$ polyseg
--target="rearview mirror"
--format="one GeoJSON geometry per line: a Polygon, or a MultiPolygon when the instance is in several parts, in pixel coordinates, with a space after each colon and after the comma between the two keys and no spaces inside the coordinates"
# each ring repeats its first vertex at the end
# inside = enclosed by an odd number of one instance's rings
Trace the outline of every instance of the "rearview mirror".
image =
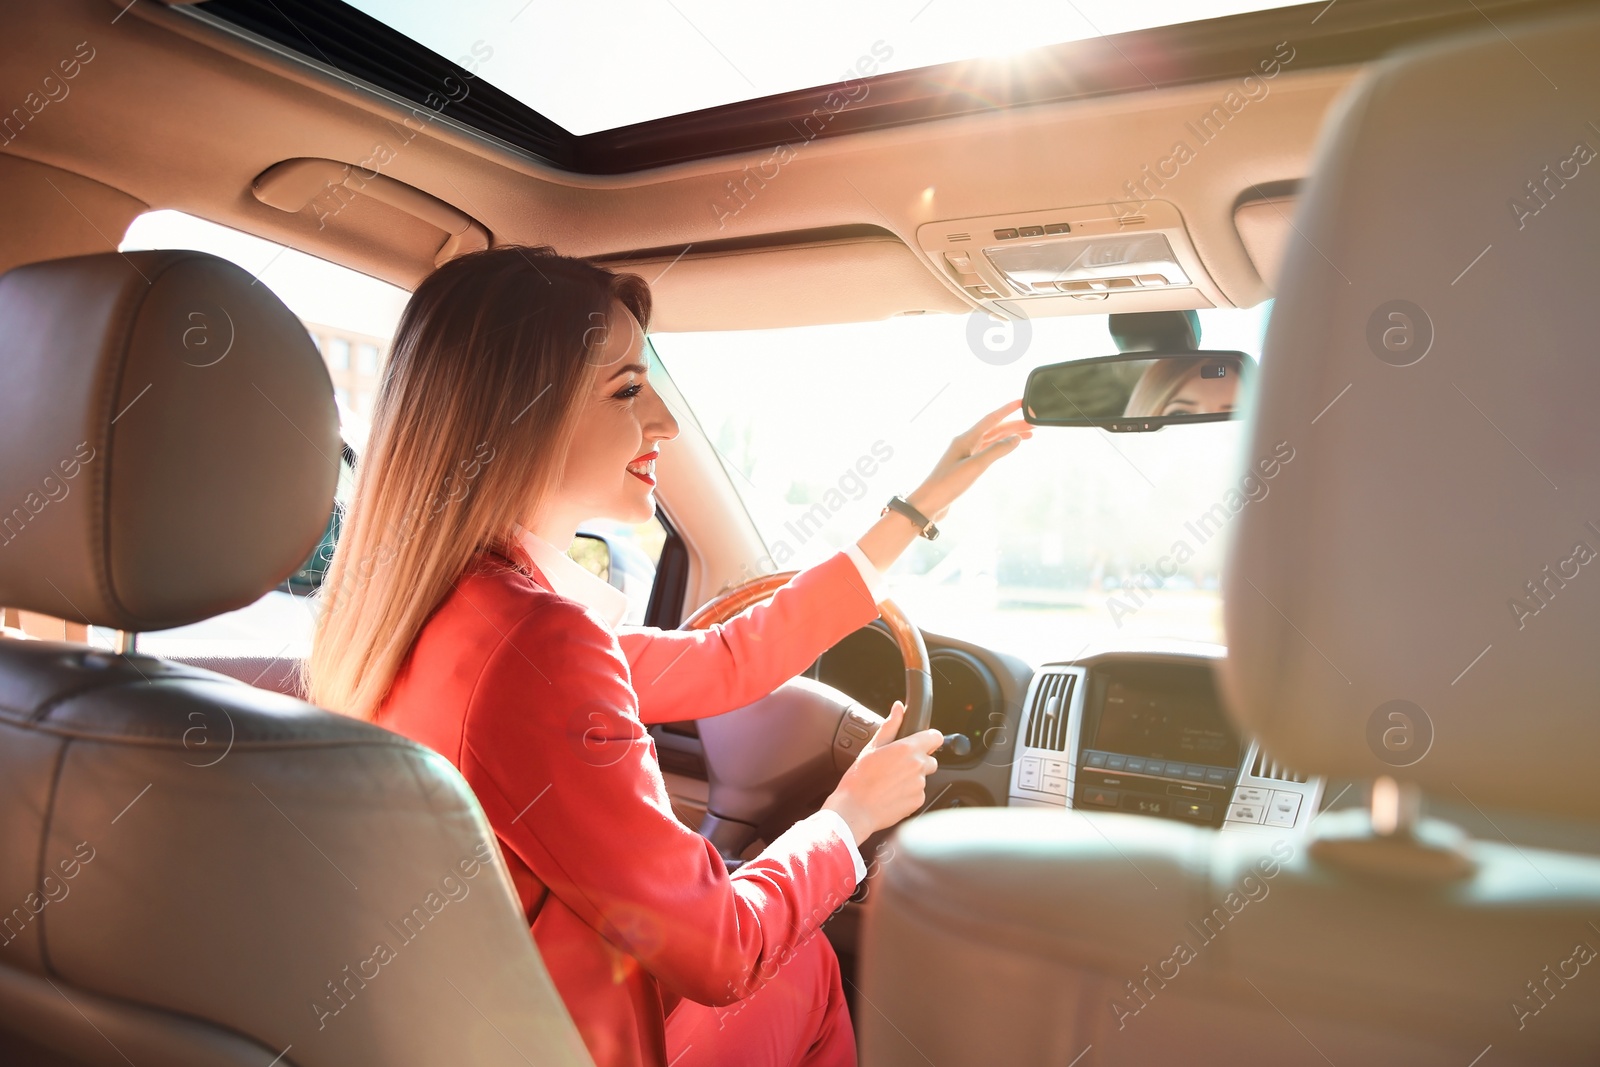
{"type": "Polygon", "coordinates": [[[1240,351],[1186,351],[1182,352],[1134,352],[1046,365],[1032,369],[1025,384],[1022,412],[1027,423],[1045,426],[1095,426],[1118,432],[1149,432],[1173,424],[1222,421],[1235,418],[1242,401],[1243,377],[1255,371],[1254,361],[1240,351]]]}

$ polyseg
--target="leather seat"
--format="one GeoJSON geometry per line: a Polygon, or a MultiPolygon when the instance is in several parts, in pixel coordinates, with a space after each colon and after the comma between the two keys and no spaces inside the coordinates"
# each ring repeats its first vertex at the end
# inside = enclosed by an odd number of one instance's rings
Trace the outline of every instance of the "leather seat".
{"type": "MultiPolygon", "coordinates": [[[[439,755],[391,733],[193,666],[55,641],[0,641],[0,1011],[0,1062],[36,1064],[398,1065],[590,1063],[533,945],[486,819],[457,772],[439,755]]],[[[0,503],[0,603],[129,632],[189,623],[251,602],[293,572],[321,536],[332,499],[339,443],[331,381],[301,324],[241,268],[198,252],[134,252],[28,264],[0,278],[0,503]]]]}
{"type": "Polygon", "coordinates": [[[862,1047],[866,1064],[1298,1064],[1571,1064],[1600,1062],[1600,864],[1592,845],[1599,822],[1600,563],[1600,421],[1593,416],[1600,366],[1592,351],[1596,249],[1600,249],[1600,17],[1497,28],[1393,57],[1366,74],[1330,115],[1301,204],[1268,334],[1246,457],[1268,455],[1284,440],[1297,450],[1271,496],[1238,514],[1223,583],[1229,653],[1221,678],[1231,717],[1279,760],[1300,771],[1372,783],[1369,808],[1321,813],[1304,839],[1225,833],[1127,815],[988,810],[933,812],[902,827],[864,923],[862,1047]],[[1438,817],[1447,807],[1472,816],[1480,836],[1461,835],[1438,817]]]}

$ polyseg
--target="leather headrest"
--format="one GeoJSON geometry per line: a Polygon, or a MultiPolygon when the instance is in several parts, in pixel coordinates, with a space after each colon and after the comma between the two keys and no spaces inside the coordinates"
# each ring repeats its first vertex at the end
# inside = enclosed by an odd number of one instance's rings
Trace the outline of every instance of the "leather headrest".
{"type": "Polygon", "coordinates": [[[193,251],[150,251],[78,257],[19,266],[0,279],[0,604],[123,630],[155,630],[189,623],[251,603],[305,562],[327,525],[338,472],[340,437],[330,378],[304,326],[268,289],[231,262],[193,251]]]}
{"type": "Polygon", "coordinates": [[[1388,60],[1362,77],[1329,118],[1300,207],[1265,343],[1248,458],[1271,457],[1282,442],[1294,450],[1266,497],[1239,514],[1225,572],[1226,692],[1236,720],[1279,760],[1303,772],[1363,778],[1391,774],[1450,800],[1591,817],[1600,815],[1600,781],[1591,764],[1600,744],[1600,426],[1600,362],[1593,351],[1600,230],[1600,63],[1600,17],[1492,29],[1388,60]]]}

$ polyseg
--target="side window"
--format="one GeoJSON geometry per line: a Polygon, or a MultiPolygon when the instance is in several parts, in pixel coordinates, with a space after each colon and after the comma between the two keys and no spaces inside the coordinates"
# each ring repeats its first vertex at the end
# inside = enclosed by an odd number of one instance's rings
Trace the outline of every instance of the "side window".
{"type": "MultiPolygon", "coordinates": [[[[314,619],[308,596],[327,567],[339,531],[342,507],[349,503],[354,487],[353,463],[364,446],[371,404],[393,332],[409,293],[358,272],[274,243],[175,211],[154,211],[139,217],[129,226],[120,250],[181,248],[209,252],[242,266],[276,294],[302,320],[327,365],[339,407],[344,444],[334,508],[322,541],[300,569],[278,588],[247,607],[187,626],[137,635],[138,650],[166,656],[205,655],[300,656],[309,655],[314,619]]],[[[110,632],[96,628],[91,642],[110,644],[110,632]]]]}
{"type": "Polygon", "coordinates": [[[591,520],[580,525],[575,539],[567,551],[568,556],[627,595],[630,607],[621,622],[626,625],[642,625],[646,614],[666,533],[658,518],[653,517],[645,522],[634,524],[605,520],[591,520]]]}

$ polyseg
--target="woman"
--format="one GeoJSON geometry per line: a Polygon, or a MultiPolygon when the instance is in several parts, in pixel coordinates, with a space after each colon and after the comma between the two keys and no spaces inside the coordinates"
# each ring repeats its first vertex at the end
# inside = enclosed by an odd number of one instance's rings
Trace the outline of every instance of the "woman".
{"type": "Polygon", "coordinates": [[[1244,364],[1242,360],[1220,360],[1213,362],[1201,362],[1183,358],[1157,358],[1143,371],[1130,396],[1123,414],[1139,417],[1186,415],[1205,415],[1233,412],[1244,364]]]}
{"type": "MultiPolygon", "coordinates": [[[[796,576],[764,605],[709,631],[618,630],[619,594],[563,555],[581,521],[598,516],[639,523],[653,515],[653,456],[679,427],[649,383],[641,356],[651,301],[644,281],[538,248],[507,247],[458,257],[421,282],[404,311],[377,401],[368,449],[325,585],[307,680],[312,701],[411,736],[448,757],[472,786],[493,827],[546,966],[597,1065],[854,1064],[854,1040],[833,952],[817,929],[865,874],[857,843],[918,810],[940,735],[931,729],[898,741],[900,703],[825,803],[730,876],[713,846],[674,818],[646,723],[710,716],[751,703],[803,670],[825,649],[874,618],[881,574],[918,533],[912,522],[892,510],[852,547],[796,576]]],[[[958,437],[910,502],[934,520],[1030,427],[1001,420],[1016,400],[958,437]]]]}

